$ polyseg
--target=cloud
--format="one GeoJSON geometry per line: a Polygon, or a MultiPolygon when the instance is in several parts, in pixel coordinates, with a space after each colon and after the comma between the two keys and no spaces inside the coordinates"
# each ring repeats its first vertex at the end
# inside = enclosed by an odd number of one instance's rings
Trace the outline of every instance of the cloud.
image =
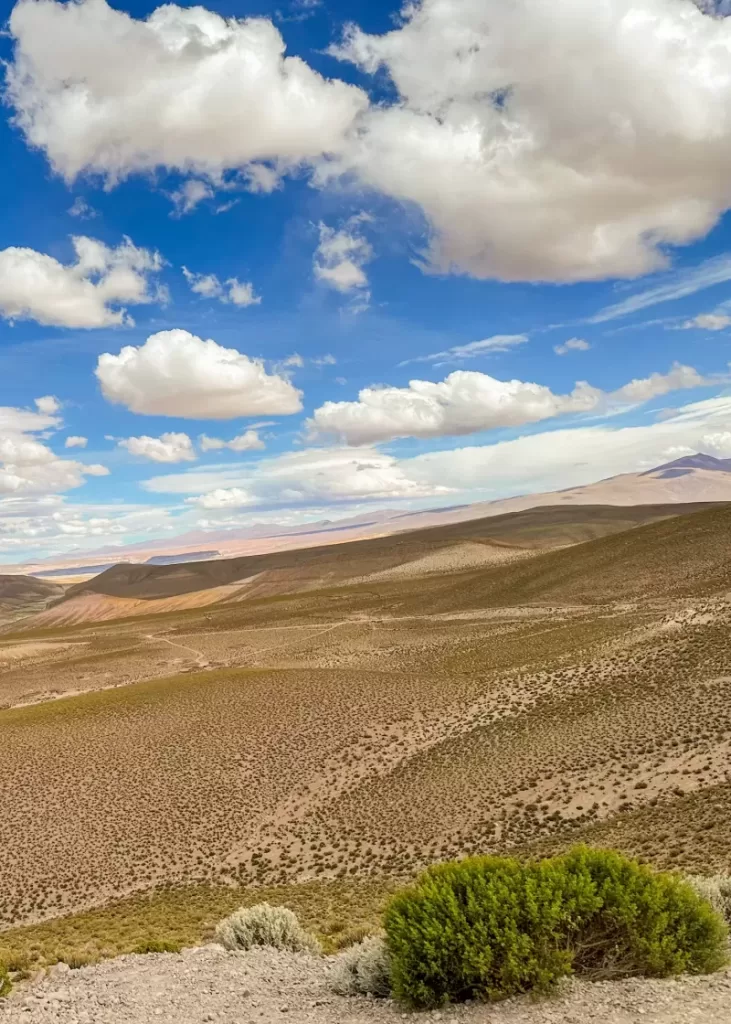
{"type": "Polygon", "coordinates": [[[35,399],[35,405],[40,413],[52,416],[59,412],[61,408],[61,404],[55,396],[49,395],[35,399]]]}
{"type": "Polygon", "coordinates": [[[242,434],[235,437],[229,441],[211,437],[204,434],[199,437],[199,448],[204,452],[226,449],[237,452],[256,450],[261,450],[266,447],[264,441],[260,438],[257,429],[248,429],[242,434]]]}
{"type": "Polygon", "coordinates": [[[693,368],[675,364],[667,375],[656,373],[645,379],[634,380],[613,392],[606,392],[580,381],[570,394],[555,394],[546,386],[518,380],[502,381],[483,373],[459,370],[450,374],[440,383],[412,379],[407,387],[371,387],[361,390],[357,401],[345,402],[326,401],[306,423],[307,435],[311,440],[333,438],[350,445],[374,444],[402,437],[431,438],[472,433],[497,428],[515,427],[567,414],[608,411],[617,406],[636,404],[677,389],[697,387],[712,383],[704,378],[693,368]]]}
{"type": "Polygon", "coordinates": [[[66,438],[64,448],[86,448],[88,443],[88,438],[77,435],[71,435],[66,438]]]}
{"type": "Polygon", "coordinates": [[[163,433],[158,439],[145,435],[119,440],[118,445],[126,449],[130,454],[153,461],[163,463],[175,463],[183,461],[195,461],[196,455],[190,437],[184,433],[171,433],[163,433]]]}
{"type": "Polygon", "coordinates": [[[648,425],[615,428],[612,424],[592,425],[536,433],[490,445],[469,447],[425,454],[400,463],[402,470],[410,477],[425,484],[436,481],[463,493],[483,489],[490,498],[580,486],[619,474],[645,471],[685,454],[701,451],[724,457],[731,457],[731,437],[727,429],[731,413],[731,397],[725,396],[690,404],[675,411],[672,416],[648,425]]]}
{"type": "Polygon", "coordinates": [[[285,44],[278,30],[265,18],[224,18],[200,6],[183,8],[171,3],[157,8],[146,20],[137,20],[99,0],[69,4],[47,0],[20,0],[11,13],[10,31],[16,42],[15,56],[7,75],[7,98],[16,109],[16,122],[30,143],[44,151],[55,170],[70,182],[83,172],[101,174],[111,184],[132,174],[160,167],[217,179],[226,168],[242,168],[273,157],[284,168],[342,149],[345,134],[368,99],[362,91],[343,82],[326,80],[298,57],[285,57],[285,44]]]}
{"type": "Polygon", "coordinates": [[[718,284],[731,280],[731,256],[720,256],[704,262],[698,266],[667,275],[663,283],[630,296],[618,303],[605,307],[588,321],[597,324],[621,317],[658,304],[676,300],[718,284]]]}
{"type": "Polygon", "coordinates": [[[468,501],[579,486],[607,476],[647,470],[688,452],[704,451],[723,457],[731,457],[731,397],[725,396],[686,405],[667,418],[640,426],[616,427],[613,422],[550,430],[495,443],[438,451],[401,459],[374,449],[312,449],[245,463],[191,470],[148,480],[143,486],[154,494],[188,495],[187,504],[197,508],[215,510],[300,507],[369,501],[408,500],[456,494],[468,501]]]}
{"type": "MultiPolygon", "coordinates": [[[[670,249],[705,236],[729,206],[726,172],[731,151],[731,79],[727,74],[731,45],[727,23],[678,0],[610,0],[598,5],[574,0],[429,0],[406,4],[396,29],[376,36],[351,26],[336,54],[372,76],[379,100],[370,104],[365,91],[339,80],[326,80],[298,57],[286,57],[282,36],[269,19],[227,19],[202,7],[160,6],[144,21],[97,1],[20,0],[9,19],[16,52],[7,72],[6,97],[28,142],[44,151],[55,170],[70,181],[85,172],[103,175],[109,185],[131,174],[163,167],[188,175],[179,201],[184,209],[221,184],[230,170],[251,190],[272,191],[287,172],[304,167],[322,187],[338,177],[422,210],[428,243],[424,269],[519,281],[574,281],[637,276],[668,267],[670,249]],[[378,74],[390,77],[393,99],[384,99],[378,74]]],[[[352,267],[323,267],[336,287],[356,287],[364,268],[351,259],[352,267]]]]}
{"type": "Polygon", "coordinates": [[[231,278],[227,279],[224,286],[215,274],[205,274],[193,272],[183,265],[182,270],[191,290],[195,293],[207,298],[215,298],[224,303],[232,303],[240,307],[261,304],[261,297],[256,295],[253,286],[250,282],[239,282],[237,278],[231,278]]]}
{"type": "Polygon", "coordinates": [[[0,494],[23,495],[49,495],[82,486],[86,476],[106,476],[109,470],[97,464],[87,465],[74,460],[60,458],[44,443],[34,435],[41,434],[44,438],[62,425],[56,414],[60,406],[51,395],[36,401],[37,412],[11,407],[0,407],[0,494]]]}
{"type": "Polygon", "coordinates": [[[192,211],[202,201],[213,197],[215,193],[209,184],[198,179],[188,179],[182,183],[179,189],[169,195],[175,206],[174,215],[182,216],[192,211]]]}
{"type": "Polygon", "coordinates": [[[141,485],[148,491],[160,494],[182,494],[193,495],[187,503],[204,508],[238,507],[239,503],[254,506],[294,506],[323,501],[335,503],[365,500],[414,499],[449,493],[447,489],[438,484],[415,482],[404,472],[396,458],[373,449],[355,452],[345,448],[307,449],[250,462],[233,464],[152,478],[141,485]]]}
{"type": "Polygon", "coordinates": [[[562,356],[567,354],[572,351],[588,351],[591,347],[590,343],[583,339],[579,338],[569,338],[566,342],[554,346],[554,351],[557,355],[562,356]]]}
{"type": "Polygon", "coordinates": [[[78,328],[93,328],[134,323],[122,304],[130,305],[154,302],[158,295],[150,290],[149,276],[163,268],[159,254],[137,247],[127,237],[117,248],[110,248],[98,241],[84,236],[74,236],[72,241],[76,256],[76,263],[63,264],[54,258],[29,248],[11,247],[0,251],[0,314],[11,320],[29,319],[44,325],[78,328]]]}
{"type": "Polygon", "coordinates": [[[124,406],[134,413],[196,419],[222,420],[250,416],[294,414],[302,409],[301,394],[285,377],[267,373],[262,360],[253,359],[234,349],[222,347],[212,340],[204,340],[182,329],[154,333],[141,347],[125,346],[117,356],[107,352],[100,356],[95,372],[105,397],[110,401],[124,406]]]}
{"type": "Polygon", "coordinates": [[[188,503],[202,509],[215,510],[237,509],[253,503],[254,499],[252,495],[240,488],[218,488],[208,493],[192,499],[185,499],[188,503]]]}
{"type": "Polygon", "coordinates": [[[382,35],[370,35],[352,26],[335,54],[370,74],[387,73],[397,94],[394,102],[374,104],[360,119],[349,150],[320,169],[322,183],[339,172],[423,211],[431,241],[425,260],[430,269],[512,281],[572,281],[639,276],[668,266],[668,247],[687,244],[705,235],[728,207],[727,170],[731,148],[731,79],[727,73],[731,51],[728,23],[703,16],[692,4],[673,0],[608,0],[599,4],[573,0],[426,0],[403,6],[399,27],[382,35]]]}
{"type": "Polygon", "coordinates": [[[365,219],[363,214],[349,219],[341,230],[336,230],[320,222],[319,227],[319,243],[313,258],[313,268],[316,279],[342,294],[358,295],[358,305],[366,306],[369,301],[368,278],[363,268],[373,257],[373,249],[364,237],[358,232],[357,225],[365,219]]]}
{"type": "Polygon", "coordinates": [[[719,331],[724,329],[731,324],[731,316],[724,313],[717,312],[713,313],[699,314],[693,318],[683,322],[682,329],[691,329],[696,328],[711,331],[719,331]]]}
{"type": "Polygon", "coordinates": [[[454,346],[450,349],[406,360],[397,365],[403,366],[419,362],[437,363],[442,362],[454,362],[466,360],[489,354],[506,352],[528,341],[528,336],[523,334],[515,335],[495,335],[482,340],[454,346]]]}
{"type": "Polygon", "coordinates": [[[50,553],[60,554],[85,548],[98,547],[100,543],[120,543],[124,540],[152,534],[159,535],[172,530],[174,521],[168,509],[160,506],[110,503],[67,503],[63,497],[56,495],[23,497],[0,497],[0,550],[9,551],[16,557],[22,553],[38,552],[46,556],[50,553]]]}
{"type": "Polygon", "coordinates": [[[225,300],[241,307],[260,304],[261,302],[261,297],[255,294],[253,286],[250,282],[240,282],[235,278],[231,278],[226,281],[228,288],[227,296],[225,300]]]}
{"type": "Polygon", "coordinates": [[[67,211],[70,216],[82,219],[93,219],[98,215],[96,210],[82,197],[76,197],[72,205],[67,211]]]}

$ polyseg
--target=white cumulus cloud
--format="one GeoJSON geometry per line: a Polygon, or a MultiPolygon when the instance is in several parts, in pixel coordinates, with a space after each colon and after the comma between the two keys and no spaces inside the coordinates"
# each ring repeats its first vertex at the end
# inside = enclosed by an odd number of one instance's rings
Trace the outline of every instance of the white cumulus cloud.
{"type": "Polygon", "coordinates": [[[0,251],[0,314],[10,320],[31,319],[41,324],[74,328],[93,328],[133,323],[125,306],[153,302],[158,295],[150,286],[149,275],[162,269],[162,260],[158,254],[136,246],[127,238],[117,248],[111,248],[96,240],[83,236],[74,236],[72,240],[77,262],[64,265],[53,257],[29,248],[10,247],[0,251]]]}
{"type": "Polygon", "coordinates": [[[323,223],[319,224],[319,243],[314,256],[313,265],[315,277],[321,282],[343,294],[359,293],[359,303],[367,305],[369,299],[368,290],[368,278],[363,268],[373,257],[372,247],[358,231],[357,225],[364,219],[363,214],[350,219],[342,229],[336,230],[323,223]]]}
{"type": "Polygon", "coordinates": [[[55,396],[47,395],[35,399],[35,405],[40,413],[52,416],[59,412],[61,408],[61,404],[55,396]]]}
{"type": "Polygon", "coordinates": [[[184,330],[178,329],[152,334],[141,347],[126,346],[116,355],[107,352],[100,356],[95,372],[105,397],[112,402],[123,405],[135,413],[195,419],[221,420],[273,414],[284,415],[299,412],[302,406],[301,394],[290,381],[279,375],[268,373],[262,361],[251,358],[235,349],[222,347],[213,340],[204,340],[184,330]]]}
{"type": "Polygon", "coordinates": [[[65,448],[87,448],[88,440],[86,437],[78,435],[69,435],[65,441],[65,448]]]}
{"type": "MultiPolygon", "coordinates": [[[[44,150],[55,170],[70,181],[83,172],[96,172],[113,182],[133,173],[161,167],[217,178],[225,169],[273,159],[283,166],[292,166],[342,148],[344,135],[368,100],[362,91],[343,82],[326,80],[298,57],[285,57],[285,44],[277,28],[266,18],[225,18],[200,6],[183,8],[171,3],[157,8],[146,20],[137,20],[99,0],[63,3],[52,0],[20,0],[11,14],[10,31],[16,42],[15,58],[8,70],[7,95],[16,110],[16,121],[31,144],[44,150]]],[[[200,200],[186,185],[182,204],[200,200]]]]}
{"type": "Polygon", "coordinates": [[[261,450],[266,447],[264,442],[260,437],[257,429],[248,429],[243,434],[239,435],[228,441],[208,436],[204,434],[199,438],[199,446],[202,452],[226,449],[237,452],[261,450]]]}
{"type": "Polygon", "coordinates": [[[416,499],[449,493],[449,489],[438,483],[413,480],[395,457],[374,449],[356,450],[339,448],[307,449],[245,463],[230,464],[152,478],[143,484],[144,489],[154,493],[192,495],[187,503],[204,508],[230,508],[245,504],[251,506],[300,506],[322,501],[328,503],[351,503],[365,500],[416,499]]]}
{"type": "Polygon", "coordinates": [[[588,351],[591,347],[590,343],[581,338],[576,337],[568,339],[566,342],[554,346],[554,351],[557,355],[562,356],[567,354],[572,351],[588,351]]]}
{"type": "Polygon", "coordinates": [[[510,0],[424,0],[404,5],[400,26],[382,35],[369,35],[352,26],[337,53],[368,73],[387,72],[398,95],[395,103],[374,105],[363,117],[346,158],[325,168],[322,179],[338,169],[395,198],[422,208],[432,240],[425,260],[431,268],[510,280],[576,281],[641,275],[665,267],[668,245],[683,245],[705,235],[730,204],[726,181],[731,160],[731,26],[680,0],[510,0]]]}
{"type": "Polygon", "coordinates": [[[37,411],[0,406],[0,494],[19,495],[51,495],[81,486],[87,476],[104,476],[109,471],[99,464],[87,464],[57,456],[50,447],[36,436],[40,434],[44,438],[62,426],[57,414],[60,405],[51,395],[36,401],[37,411]]]}
{"type": "Polygon", "coordinates": [[[224,303],[230,303],[242,307],[261,304],[261,297],[256,295],[253,284],[249,282],[240,282],[234,277],[227,279],[223,284],[215,274],[205,274],[192,272],[187,267],[183,266],[182,270],[191,290],[195,293],[207,298],[215,298],[224,303]]]}
{"type": "Polygon", "coordinates": [[[412,379],[407,387],[371,387],[361,390],[357,401],[327,402],[315,410],[306,427],[310,439],[334,438],[351,445],[366,445],[404,437],[433,438],[448,435],[462,435],[496,428],[515,427],[563,415],[609,410],[613,407],[640,403],[673,390],[696,387],[710,383],[693,368],[675,364],[668,374],[656,373],[647,378],[634,380],[611,393],[579,381],[569,394],[556,394],[544,385],[518,380],[502,381],[481,372],[456,370],[439,383],[412,379]]]}
{"type": "Polygon", "coordinates": [[[184,433],[168,432],[157,438],[145,435],[123,439],[118,442],[119,446],[125,448],[129,453],[138,457],[161,463],[175,463],[185,461],[195,461],[196,455],[190,437],[184,433]]]}

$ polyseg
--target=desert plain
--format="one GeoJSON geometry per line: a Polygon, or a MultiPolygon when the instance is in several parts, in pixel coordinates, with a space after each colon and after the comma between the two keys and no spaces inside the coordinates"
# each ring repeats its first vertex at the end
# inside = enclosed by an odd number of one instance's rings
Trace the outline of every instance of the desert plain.
{"type": "Polygon", "coordinates": [[[31,587],[32,614],[18,618],[17,583],[0,640],[0,923],[4,942],[54,921],[110,908],[191,898],[200,925],[232,894],[281,891],[300,901],[325,891],[329,910],[356,894],[368,911],[386,889],[427,863],[479,851],[550,851],[580,840],[621,849],[664,866],[707,871],[731,869],[731,506],[664,506],[544,508],[341,545],[186,565],[120,566],[43,599],[31,587]]]}

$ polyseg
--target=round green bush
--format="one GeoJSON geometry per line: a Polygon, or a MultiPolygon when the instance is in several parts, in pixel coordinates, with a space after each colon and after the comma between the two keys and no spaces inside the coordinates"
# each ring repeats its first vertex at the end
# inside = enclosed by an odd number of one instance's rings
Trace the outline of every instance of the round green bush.
{"type": "Polygon", "coordinates": [[[611,978],[641,975],[660,977],[686,972],[701,973],[717,970],[725,961],[726,929],[721,917],[678,876],[659,873],[612,852],[579,848],[564,856],[526,864],[512,858],[482,857],[428,868],[415,885],[394,896],[385,910],[385,929],[391,958],[393,994],[414,1007],[431,1007],[468,998],[495,1000],[532,989],[547,990],[563,977],[574,972],[594,978],[611,978]]]}

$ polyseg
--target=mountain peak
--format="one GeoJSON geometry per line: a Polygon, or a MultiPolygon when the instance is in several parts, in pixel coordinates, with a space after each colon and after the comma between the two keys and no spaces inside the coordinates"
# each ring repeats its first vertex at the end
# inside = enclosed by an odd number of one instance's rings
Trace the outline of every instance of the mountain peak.
{"type": "Polygon", "coordinates": [[[647,471],[639,475],[644,476],[659,474],[665,475],[696,470],[716,471],[731,473],[731,459],[720,459],[707,454],[698,452],[692,455],[682,457],[647,471]]]}

